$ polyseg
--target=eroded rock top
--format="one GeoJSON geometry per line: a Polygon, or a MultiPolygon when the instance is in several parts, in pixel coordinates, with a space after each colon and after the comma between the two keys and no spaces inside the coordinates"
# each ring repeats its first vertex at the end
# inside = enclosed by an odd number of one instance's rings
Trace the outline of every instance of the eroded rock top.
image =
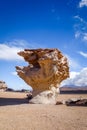
{"type": "Polygon", "coordinates": [[[0,80],[0,90],[6,90],[8,86],[7,85],[5,82],[0,80]]]}
{"type": "Polygon", "coordinates": [[[19,76],[29,85],[34,89],[39,90],[43,90],[41,91],[49,89],[51,86],[58,87],[61,82],[68,77],[69,77],[69,69],[67,59],[58,49],[26,49],[23,51],[18,52],[18,55],[22,56],[24,59],[24,60],[28,62],[30,64],[26,67],[22,67],[16,66],[16,69],[19,76]]]}

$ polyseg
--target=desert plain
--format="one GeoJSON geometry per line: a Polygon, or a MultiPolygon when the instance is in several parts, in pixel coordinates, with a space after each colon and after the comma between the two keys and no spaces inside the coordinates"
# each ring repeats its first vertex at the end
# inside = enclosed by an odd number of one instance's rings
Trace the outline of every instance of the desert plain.
{"type": "MultiPolygon", "coordinates": [[[[26,93],[12,92],[0,92],[0,130],[87,130],[87,107],[79,106],[75,106],[57,105],[39,104],[29,104],[27,99],[26,98],[26,93]]],[[[87,98],[87,94],[59,94],[58,97],[58,101],[65,100],[71,98],[87,98]]]]}

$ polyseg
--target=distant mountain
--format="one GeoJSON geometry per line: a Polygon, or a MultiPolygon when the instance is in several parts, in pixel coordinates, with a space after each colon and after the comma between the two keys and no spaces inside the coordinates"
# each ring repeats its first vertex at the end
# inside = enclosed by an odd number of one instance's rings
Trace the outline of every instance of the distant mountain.
{"type": "Polygon", "coordinates": [[[86,89],[87,91],[87,86],[81,86],[69,85],[65,85],[59,88],[64,89],[76,89],[74,90],[81,89],[82,90],[86,89]]]}
{"type": "Polygon", "coordinates": [[[60,91],[87,91],[87,86],[79,86],[69,85],[65,85],[61,87],[60,86],[60,91]]]}

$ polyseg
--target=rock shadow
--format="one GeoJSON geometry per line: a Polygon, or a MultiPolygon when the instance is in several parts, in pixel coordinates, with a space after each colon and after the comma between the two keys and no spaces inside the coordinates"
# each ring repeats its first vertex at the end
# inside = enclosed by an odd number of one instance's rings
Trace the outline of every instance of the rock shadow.
{"type": "Polygon", "coordinates": [[[15,105],[17,105],[26,104],[30,102],[25,98],[22,99],[18,98],[4,98],[0,97],[0,106],[15,105]]]}

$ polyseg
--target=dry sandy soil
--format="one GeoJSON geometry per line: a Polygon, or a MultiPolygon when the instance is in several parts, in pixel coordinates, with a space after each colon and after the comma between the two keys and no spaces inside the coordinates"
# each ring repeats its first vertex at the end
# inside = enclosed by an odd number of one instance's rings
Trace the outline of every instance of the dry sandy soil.
{"type": "MultiPolygon", "coordinates": [[[[0,92],[0,130],[87,130],[87,107],[72,106],[60,105],[47,105],[33,104],[29,104],[25,98],[26,96],[27,95],[23,93],[5,92],[0,92]]],[[[61,94],[58,96],[58,100],[64,100],[69,98],[72,97],[72,98],[77,97],[87,98],[87,94],[83,94],[75,95],[71,94],[71,95],[64,94],[61,94]]]]}

